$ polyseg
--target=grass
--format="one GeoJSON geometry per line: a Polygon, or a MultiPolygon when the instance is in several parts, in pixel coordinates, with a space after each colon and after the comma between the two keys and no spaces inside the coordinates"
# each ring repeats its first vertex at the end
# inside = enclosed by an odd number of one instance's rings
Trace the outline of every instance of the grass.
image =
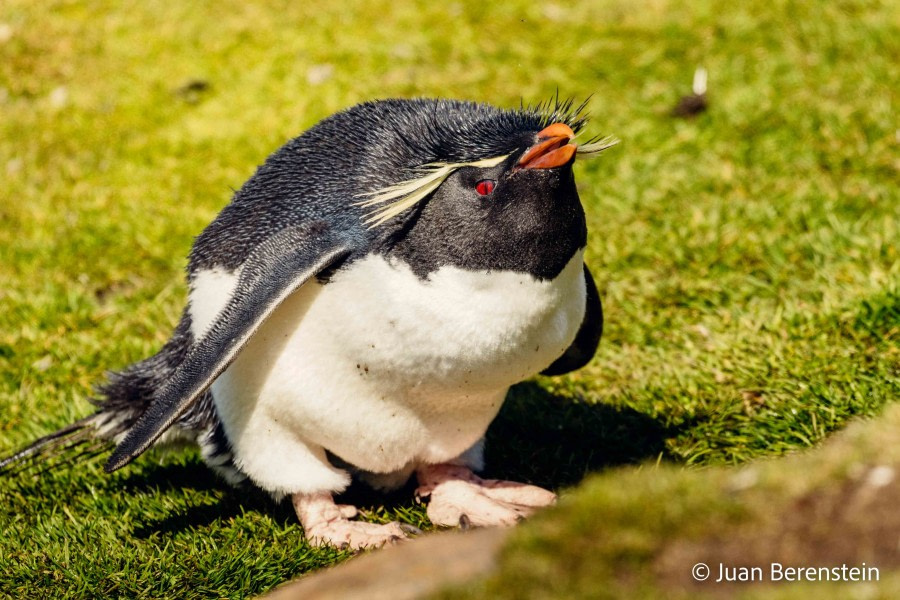
{"type": "MultiPolygon", "coordinates": [[[[900,395],[900,209],[895,91],[900,87],[900,11],[889,2],[748,2],[725,9],[710,1],[540,3],[524,2],[252,4],[226,1],[212,4],[5,1],[0,8],[0,282],[0,453],[88,413],[91,387],[108,371],[148,355],[163,344],[185,300],[182,271],[191,241],[269,152],[316,121],[358,101],[387,96],[449,96],[513,106],[559,93],[582,98],[592,94],[590,134],[615,133],[624,143],[576,171],[590,226],[588,258],[605,302],[607,327],[600,351],[589,367],[569,377],[537,380],[516,387],[489,435],[490,474],[571,489],[589,472],[607,470],[601,484],[612,489],[631,484],[635,468],[609,468],[652,460],[693,467],[740,463],[809,448],[856,417],[876,415],[900,395]],[[692,120],[669,115],[700,63],[710,72],[710,110],[692,120]]],[[[0,484],[0,596],[244,597],[347,557],[344,553],[309,548],[288,507],[218,482],[190,451],[152,454],[108,477],[96,462],[0,484]]],[[[372,519],[400,518],[424,526],[424,514],[404,493],[387,499],[355,491],[372,519]]],[[[596,497],[597,483],[565,492],[589,507],[596,497]]]]}
{"type": "Polygon", "coordinates": [[[674,464],[613,471],[590,477],[555,509],[546,511],[511,534],[491,575],[444,591],[444,598],[607,598],[686,599],[690,598],[797,599],[895,598],[900,592],[900,515],[895,508],[900,485],[900,405],[890,407],[880,421],[854,424],[828,441],[821,450],[779,460],[759,461],[739,469],[723,466],[688,472],[674,464]],[[841,581],[830,573],[792,583],[777,578],[789,568],[836,568],[877,568],[877,576],[867,571],[868,581],[841,581]],[[720,574],[720,563],[729,569],[731,581],[737,580],[738,568],[758,569],[751,580],[731,582],[720,574]],[[694,580],[691,569],[700,562],[710,568],[705,581],[694,580]]]}

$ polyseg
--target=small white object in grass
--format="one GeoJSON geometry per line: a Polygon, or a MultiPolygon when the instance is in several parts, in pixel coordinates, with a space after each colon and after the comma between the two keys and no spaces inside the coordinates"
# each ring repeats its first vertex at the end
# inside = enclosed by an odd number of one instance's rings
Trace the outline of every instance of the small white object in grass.
{"type": "Polygon", "coordinates": [[[692,89],[693,93],[698,96],[706,94],[707,90],[707,72],[705,68],[701,67],[697,67],[694,74],[692,89]]]}
{"type": "Polygon", "coordinates": [[[872,487],[878,488],[883,487],[891,483],[896,475],[893,467],[885,465],[881,465],[875,467],[870,470],[866,478],[866,484],[872,487]]]}
{"type": "Polygon", "coordinates": [[[49,94],[49,101],[52,107],[57,108],[62,108],[67,104],[69,96],[67,88],[64,86],[58,86],[49,94]]]}
{"type": "Polygon", "coordinates": [[[545,5],[543,11],[543,15],[548,21],[557,22],[564,20],[566,15],[566,11],[561,5],[551,3],[545,5]]]}
{"type": "Polygon", "coordinates": [[[306,75],[308,83],[311,85],[319,85],[331,78],[334,72],[334,66],[326,63],[327,64],[321,64],[315,65],[309,68],[306,75]]]}
{"type": "Polygon", "coordinates": [[[53,362],[53,358],[49,355],[45,355],[44,357],[33,362],[31,366],[38,372],[43,372],[48,370],[52,366],[53,362]]]}
{"type": "Polygon", "coordinates": [[[9,41],[12,37],[14,32],[12,26],[7,23],[0,23],[0,44],[9,41]]]}

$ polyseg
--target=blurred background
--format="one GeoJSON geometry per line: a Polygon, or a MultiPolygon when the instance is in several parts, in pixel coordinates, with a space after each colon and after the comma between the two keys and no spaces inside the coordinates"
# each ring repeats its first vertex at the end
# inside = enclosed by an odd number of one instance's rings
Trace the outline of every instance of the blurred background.
{"type": "MultiPolygon", "coordinates": [[[[559,97],[589,98],[587,136],[615,134],[622,144],[575,168],[590,230],[587,256],[605,304],[608,329],[592,365],[569,377],[531,381],[515,388],[489,436],[489,473],[554,487],[590,506],[593,496],[577,487],[590,472],[606,471],[605,485],[619,488],[635,474],[625,465],[732,466],[809,447],[858,416],[876,416],[900,396],[900,214],[897,103],[900,15],[897,3],[859,0],[750,2],[596,0],[581,2],[231,2],[202,3],[3,0],[0,14],[0,453],[88,413],[91,388],[106,372],[153,353],[166,340],[186,297],[182,275],[190,243],[269,153],[324,117],[361,101],[389,97],[439,96],[475,100],[511,108],[559,97]],[[697,67],[705,69],[709,81],[703,99],[690,98],[697,67]]],[[[145,593],[158,597],[245,596],[348,556],[307,547],[287,507],[225,488],[188,452],[156,456],[110,478],[94,463],[8,489],[0,519],[0,589],[23,592],[49,586],[60,596],[90,589],[111,595],[145,593]]],[[[584,566],[598,578],[629,572],[649,577],[654,549],[681,530],[647,534],[647,551],[624,565],[613,561],[584,566]]],[[[593,525],[578,552],[632,557],[632,538],[593,525]],[[599,537],[624,540],[621,546],[593,547],[599,537]]],[[[373,497],[367,519],[399,518],[428,528],[424,514],[407,495],[384,503],[373,497]]],[[[622,523],[652,519],[655,500],[625,495],[622,523]]],[[[548,570],[563,581],[578,560],[554,549],[565,565],[548,570]]],[[[565,506],[547,521],[568,519],[565,506]]]]}

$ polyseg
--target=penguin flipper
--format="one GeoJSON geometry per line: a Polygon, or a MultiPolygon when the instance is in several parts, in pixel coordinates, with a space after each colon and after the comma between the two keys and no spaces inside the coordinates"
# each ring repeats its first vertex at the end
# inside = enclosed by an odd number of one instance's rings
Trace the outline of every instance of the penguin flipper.
{"type": "Polygon", "coordinates": [[[115,449],[105,467],[106,472],[116,471],[141,454],[185,412],[229,365],[263,322],[287,297],[314,276],[345,258],[353,250],[350,243],[334,235],[323,222],[287,227],[260,244],[250,255],[243,265],[236,288],[232,296],[203,337],[195,341],[169,380],[158,392],[148,408],[115,449]]]}
{"type": "Polygon", "coordinates": [[[602,305],[596,285],[586,263],[584,269],[586,288],[586,304],[584,318],[575,339],[566,351],[540,374],[547,375],[561,375],[578,369],[586,365],[594,356],[602,334],[603,326],[603,318],[602,305]]]}

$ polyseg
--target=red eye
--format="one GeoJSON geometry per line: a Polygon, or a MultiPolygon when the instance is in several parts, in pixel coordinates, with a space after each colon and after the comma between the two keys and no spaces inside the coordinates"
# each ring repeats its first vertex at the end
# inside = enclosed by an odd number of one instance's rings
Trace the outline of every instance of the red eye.
{"type": "Polygon", "coordinates": [[[483,197],[492,193],[496,184],[496,181],[488,179],[484,179],[486,180],[481,180],[476,183],[475,188],[476,192],[483,197]]]}

